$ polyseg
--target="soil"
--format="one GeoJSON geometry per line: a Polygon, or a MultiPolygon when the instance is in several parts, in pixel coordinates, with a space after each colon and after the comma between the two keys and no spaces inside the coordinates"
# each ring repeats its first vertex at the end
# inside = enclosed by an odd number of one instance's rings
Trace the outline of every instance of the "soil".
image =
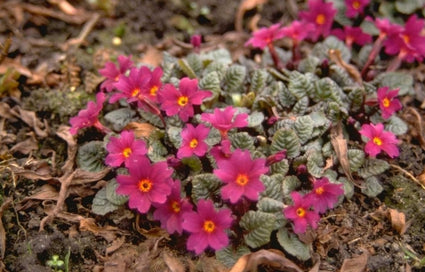
{"type": "MultiPolygon", "coordinates": [[[[151,48],[168,51],[175,55],[185,54],[185,47],[174,42],[189,43],[191,33],[202,34],[205,42],[214,41],[217,36],[233,33],[238,1],[207,0],[195,1],[176,0],[142,1],[72,1],[73,5],[88,15],[78,22],[67,17],[55,16],[42,12],[48,10],[62,14],[57,6],[40,0],[23,1],[15,0],[0,4],[0,43],[5,44],[9,35],[13,39],[7,54],[7,61],[19,61],[21,74],[17,95],[0,93],[0,101],[12,107],[17,106],[34,113],[39,120],[44,120],[44,124],[27,123],[16,117],[0,118],[1,135],[0,152],[0,207],[6,242],[0,252],[4,256],[0,261],[3,271],[55,271],[46,264],[55,254],[65,261],[70,271],[124,271],[126,266],[131,271],[167,271],[171,262],[177,263],[189,271],[227,271],[210,253],[198,258],[184,251],[184,245],[173,237],[166,236],[156,225],[143,225],[140,216],[124,208],[103,216],[96,216],[89,211],[94,192],[104,185],[103,181],[88,184],[70,193],[65,202],[66,209],[54,220],[47,223],[41,232],[40,227],[47,213],[54,208],[60,184],[56,181],[16,174],[13,169],[17,168],[34,171],[40,175],[63,176],[67,157],[67,143],[54,132],[72,116],[76,115],[91,97],[100,81],[97,71],[107,59],[122,53],[153,62],[145,57],[151,48]],[[78,36],[95,11],[101,16],[78,48],[63,49],[67,41],[78,36]],[[33,129],[37,126],[41,129],[49,127],[51,132],[45,136],[33,129]],[[122,44],[113,45],[113,36],[120,36],[122,44]],[[6,149],[13,152],[4,153],[6,149]],[[25,142],[23,146],[16,145],[25,142]]],[[[293,257],[294,262],[307,271],[320,261],[320,271],[338,271],[348,259],[358,260],[367,254],[367,271],[424,271],[425,243],[425,190],[411,179],[421,175],[424,169],[425,154],[418,139],[420,132],[404,136],[400,157],[391,161],[394,166],[381,177],[385,191],[375,198],[368,198],[357,189],[354,197],[324,215],[317,230],[303,238],[312,242],[315,259],[303,263],[293,257]],[[402,212],[406,217],[405,223],[400,217],[402,212]]],[[[260,13],[259,25],[269,25],[275,22],[288,22],[295,17],[297,5],[294,1],[270,0],[258,8],[248,10],[244,17],[244,27],[247,31],[249,19],[260,13]],[[288,7],[285,2],[296,4],[288,7]]],[[[78,138],[79,144],[99,137],[96,131],[90,129],[78,138]]],[[[412,105],[422,114],[420,107],[421,97],[419,92],[417,97],[413,97],[403,103],[412,105]]],[[[416,76],[417,83],[423,87],[423,79],[416,76]]],[[[261,267],[262,271],[273,271],[269,268],[261,267]]]]}

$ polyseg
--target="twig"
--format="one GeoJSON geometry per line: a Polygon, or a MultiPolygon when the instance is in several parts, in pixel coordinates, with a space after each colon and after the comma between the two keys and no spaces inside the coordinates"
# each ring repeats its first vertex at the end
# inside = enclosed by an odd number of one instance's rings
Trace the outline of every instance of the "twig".
{"type": "Polygon", "coordinates": [[[62,12],[60,12],[40,6],[24,3],[19,3],[22,8],[31,13],[61,20],[67,23],[80,25],[88,19],[88,16],[85,14],[79,14],[78,16],[72,15],[68,15],[62,12]]]}
{"type": "Polygon", "coordinates": [[[399,166],[394,164],[390,164],[390,166],[398,170],[404,174],[412,180],[419,185],[425,190],[425,185],[424,185],[416,178],[409,172],[399,166]]]}
{"type": "Polygon", "coordinates": [[[422,149],[425,150],[425,139],[423,133],[422,119],[420,114],[413,108],[408,106],[407,111],[413,114],[416,118],[416,122],[415,122],[417,125],[419,137],[419,141],[422,149]]]}

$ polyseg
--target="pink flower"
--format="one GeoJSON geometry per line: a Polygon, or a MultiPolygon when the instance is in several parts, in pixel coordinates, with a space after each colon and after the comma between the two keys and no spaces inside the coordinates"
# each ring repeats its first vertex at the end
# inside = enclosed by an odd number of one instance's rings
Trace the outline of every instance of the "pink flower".
{"type": "Polygon", "coordinates": [[[260,180],[260,176],[268,172],[268,167],[265,166],[266,160],[262,158],[256,159],[252,159],[249,151],[245,150],[236,149],[230,158],[226,160],[218,160],[217,163],[218,169],[214,169],[214,174],[226,184],[221,190],[222,199],[229,199],[231,203],[235,203],[243,196],[244,196],[251,200],[256,201],[259,195],[265,188],[264,184],[260,180]]]}
{"type": "MultiPolygon", "coordinates": [[[[385,37],[393,35],[397,35],[403,31],[403,27],[397,24],[394,24],[389,21],[390,20],[386,18],[380,19],[382,18],[376,18],[375,21],[375,26],[379,29],[380,33],[379,37],[385,37]]],[[[369,17],[365,19],[367,20],[370,21],[374,21],[369,17]]]]}
{"type": "Polygon", "coordinates": [[[231,225],[233,220],[229,209],[222,209],[216,212],[212,200],[206,200],[200,199],[197,205],[197,212],[188,212],[183,214],[183,229],[191,233],[187,241],[187,250],[194,250],[196,254],[202,253],[208,246],[215,250],[222,249],[228,245],[229,241],[226,231],[231,225]]]}
{"type": "Polygon", "coordinates": [[[108,154],[105,160],[106,164],[113,167],[118,167],[124,162],[127,167],[131,161],[137,161],[141,157],[147,154],[147,150],[145,142],[141,140],[135,140],[133,131],[122,131],[119,138],[115,137],[111,137],[106,147],[108,154]]]}
{"type": "Polygon", "coordinates": [[[376,125],[372,124],[364,124],[359,132],[362,135],[369,139],[365,146],[365,152],[371,156],[374,157],[382,151],[386,152],[391,158],[393,158],[399,155],[399,151],[397,147],[398,141],[393,133],[384,130],[384,126],[381,122],[376,125]]]}
{"type": "Polygon", "coordinates": [[[166,202],[168,196],[171,192],[172,178],[171,180],[172,170],[168,168],[166,161],[153,164],[152,165],[146,157],[142,157],[136,162],[131,162],[128,167],[129,175],[117,175],[117,181],[119,185],[116,191],[117,193],[129,196],[129,208],[136,208],[141,213],[146,213],[150,210],[151,204],[161,204],[166,202]]]}
{"type": "Polygon", "coordinates": [[[175,232],[182,234],[183,230],[182,226],[183,218],[183,214],[192,211],[192,206],[187,199],[181,199],[181,183],[177,179],[172,185],[172,189],[171,193],[168,197],[166,202],[162,204],[153,204],[156,208],[153,214],[154,219],[161,221],[161,227],[167,230],[171,234],[175,232]]]}
{"type": "Polygon", "coordinates": [[[185,129],[181,132],[182,140],[182,144],[177,153],[178,158],[190,157],[194,154],[199,157],[203,157],[208,150],[208,146],[205,142],[205,140],[208,136],[210,129],[202,124],[200,124],[196,127],[190,124],[187,124],[185,129]]]}
{"type": "Polygon", "coordinates": [[[99,114],[103,108],[103,104],[106,99],[105,93],[99,92],[96,96],[96,102],[88,101],[86,109],[79,111],[78,116],[72,117],[69,121],[71,125],[70,132],[73,135],[77,134],[80,129],[93,126],[105,133],[106,133],[110,130],[105,127],[99,122],[98,117],[99,114]]]}
{"type": "Polygon", "coordinates": [[[118,60],[119,68],[112,62],[106,62],[104,68],[99,70],[99,72],[102,76],[106,77],[106,80],[100,86],[101,90],[105,90],[108,92],[112,91],[114,88],[114,83],[116,83],[121,75],[125,75],[126,72],[133,67],[133,63],[130,58],[122,55],[120,55],[119,57],[118,55],[118,60]]]}
{"type": "Polygon", "coordinates": [[[158,92],[162,86],[161,78],[163,74],[163,70],[159,67],[155,68],[152,72],[148,67],[144,66],[143,65],[140,69],[140,73],[145,77],[149,77],[148,83],[142,87],[145,87],[141,89],[139,94],[138,97],[138,106],[142,108],[146,106],[145,104],[147,99],[152,102],[157,103],[158,101],[158,92]]]}
{"type": "Polygon", "coordinates": [[[313,186],[313,190],[304,197],[310,201],[311,201],[315,211],[319,213],[324,213],[328,209],[333,208],[338,201],[339,196],[343,195],[344,191],[342,187],[342,184],[338,184],[330,183],[328,177],[324,177],[315,181],[313,186]]]}
{"type": "Polygon", "coordinates": [[[190,41],[191,44],[194,49],[195,52],[199,52],[199,51],[201,47],[202,40],[202,36],[200,35],[192,35],[190,41]]]}
{"type": "Polygon", "coordinates": [[[230,140],[222,140],[220,145],[218,146],[214,146],[210,151],[210,153],[214,158],[217,163],[220,160],[225,160],[229,159],[232,155],[231,150],[231,144],[230,140]]]}
{"type": "Polygon", "coordinates": [[[311,210],[312,200],[305,197],[302,197],[299,193],[294,191],[291,194],[294,204],[285,208],[284,208],[283,212],[285,217],[293,221],[294,225],[294,232],[297,234],[301,234],[306,232],[308,224],[314,229],[317,228],[320,217],[316,212],[311,210]]]}
{"type": "Polygon", "coordinates": [[[204,99],[209,97],[213,94],[209,91],[199,90],[198,85],[197,79],[190,79],[186,77],[181,79],[179,85],[179,89],[177,89],[171,84],[165,84],[158,94],[159,96],[159,100],[162,104],[161,105],[161,109],[165,111],[168,116],[172,116],[178,114],[181,119],[185,122],[194,115],[193,105],[201,105],[204,99]]]}
{"type": "Polygon", "coordinates": [[[315,29],[315,25],[311,23],[307,23],[298,21],[299,20],[293,20],[289,26],[283,27],[281,31],[284,35],[284,37],[288,37],[292,39],[295,46],[297,44],[308,37],[315,29]]]}
{"type": "Polygon", "coordinates": [[[351,49],[352,44],[355,43],[362,46],[368,43],[372,42],[372,36],[364,32],[363,31],[360,27],[356,27],[344,26],[344,30],[340,29],[336,29],[332,30],[332,35],[333,35],[346,42],[347,46],[351,49]]]}
{"type": "Polygon", "coordinates": [[[345,13],[348,18],[353,18],[357,16],[359,14],[363,13],[365,7],[369,4],[370,0],[345,0],[346,8],[346,13],[345,13]]]}
{"type": "Polygon", "coordinates": [[[384,87],[378,88],[377,95],[380,109],[381,109],[382,116],[384,119],[388,119],[393,113],[401,109],[403,107],[402,106],[400,102],[397,98],[394,98],[398,95],[399,89],[391,90],[388,89],[390,88],[386,86],[384,87]]]}
{"type": "Polygon", "coordinates": [[[235,128],[240,128],[244,127],[248,125],[248,120],[247,122],[248,115],[245,113],[238,114],[233,121],[234,113],[237,111],[232,106],[228,106],[223,110],[216,108],[214,109],[214,113],[203,113],[201,116],[201,120],[209,122],[214,127],[219,130],[223,138],[227,138],[227,133],[230,129],[235,128]]]}
{"type": "Polygon", "coordinates": [[[316,41],[321,35],[325,37],[329,35],[333,20],[337,12],[332,3],[326,3],[322,0],[309,0],[308,3],[309,11],[303,11],[299,13],[300,18],[307,23],[311,23],[315,25],[315,29],[312,33],[312,40],[316,41]]]}
{"type": "Polygon", "coordinates": [[[110,99],[108,103],[114,103],[121,99],[126,99],[129,103],[137,101],[140,94],[143,89],[147,89],[148,84],[150,79],[149,75],[145,69],[131,68],[129,76],[121,75],[118,81],[113,86],[119,91],[113,94],[110,99]]]}
{"type": "Polygon", "coordinates": [[[245,43],[245,47],[251,45],[258,48],[263,49],[274,41],[282,38],[284,35],[281,29],[280,28],[280,24],[273,24],[273,25],[267,28],[268,27],[263,27],[253,33],[251,38],[245,43]]]}

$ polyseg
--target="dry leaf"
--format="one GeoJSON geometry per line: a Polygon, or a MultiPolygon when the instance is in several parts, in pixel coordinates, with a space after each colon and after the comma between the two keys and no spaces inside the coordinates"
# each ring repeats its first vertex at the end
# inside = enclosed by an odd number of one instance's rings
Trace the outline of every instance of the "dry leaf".
{"type": "Polygon", "coordinates": [[[104,238],[109,242],[115,241],[116,237],[116,232],[118,228],[111,226],[100,227],[95,223],[95,219],[93,218],[84,218],[80,220],[80,224],[79,227],[80,231],[89,231],[93,233],[94,235],[103,237],[104,238]]]}
{"type": "Polygon", "coordinates": [[[37,136],[44,138],[48,137],[48,132],[49,130],[47,122],[41,122],[33,111],[28,111],[23,109],[18,106],[15,106],[11,111],[11,112],[14,116],[19,118],[23,121],[29,126],[33,129],[37,136]]]}
{"type": "Polygon", "coordinates": [[[145,64],[149,64],[155,67],[159,66],[162,62],[163,56],[162,57],[162,52],[152,46],[149,46],[140,61],[141,62],[145,64]]]}
{"type": "Polygon", "coordinates": [[[368,259],[368,255],[366,252],[361,255],[360,256],[349,259],[345,259],[341,268],[340,272],[362,272],[366,271],[367,263],[368,259]]]}
{"type": "Polygon", "coordinates": [[[105,251],[106,255],[108,255],[114,252],[120,248],[125,242],[125,237],[123,236],[113,240],[111,245],[105,249],[107,250],[105,251]]]}
{"type": "Polygon", "coordinates": [[[13,152],[19,152],[26,155],[30,153],[35,150],[38,150],[38,143],[33,134],[32,132],[30,135],[30,137],[23,141],[18,143],[11,148],[10,151],[13,152]]]}
{"type": "Polygon", "coordinates": [[[401,235],[403,235],[407,229],[405,214],[394,209],[389,208],[388,211],[389,218],[391,222],[392,227],[401,235]]]}
{"type": "Polygon", "coordinates": [[[352,176],[349,162],[348,158],[347,147],[347,142],[343,135],[341,122],[340,124],[340,122],[336,125],[338,126],[333,126],[331,129],[331,143],[335,151],[342,168],[345,174],[349,179],[351,182],[355,183],[354,179],[352,176]]]}
{"type": "Polygon", "coordinates": [[[346,70],[349,75],[359,84],[361,85],[362,83],[362,78],[360,73],[356,66],[347,63],[342,59],[340,51],[335,49],[330,49],[329,51],[329,55],[330,59],[336,63],[339,66],[346,70]]]}
{"type": "Polygon", "coordinates": [[[235,29],[238,33],[239,32],[243,31],[243,17],[246,11],[253,9],[258,6],[263,4],[267,2],[269,0],[243,0],[239,6],[238,9],[235,19],[235,29]]]}
{"type": "Polygon", "coordinates": [[[164,260],[164,261],[171,272],[185,272],[185,268],[183,264],[181,263],[179,259],[171,255],[165,251],[164,250],[162,256],[164,260]]]}
{"type": "Polygon", "coordinates": [[[75,7],[73,7],[70,3],[65,0],[49,0],[48,2],[52,4],[54,4],[58,6],[65,14],[72,15],[76,15],[78,11],[75,7]]]}
{"type": "Polygon", "coordinates": [[[284,254],[280,251],[271,249],[267,250],[263,249],[256,252],[250,253],[242,256],[231,269],[230,272],[257,271],[257,267],[260,265],[267,265],[272,268],[281,271],[287,271],[302,272],[303,270],[290,260],[286,258],[284,254]]]}
{"type": "Polygon", "coordinates": [[[149,138],[150,134],[157,128],[152,125],[148,123],[145,123],[129,122],[124,129],[127,130],[132,130],[137,138],[149,138]]]}
{"type": "Polygon", "coordinates": [[[3,260],[4,258],[5,253],[6,249],[6,232],[5,230],[2,222],[1,219],[5,210],[7,210],[10,205],[11,204],[13,199],[10,197],[4,200],[0,208],[0,259],[3,260]]]}

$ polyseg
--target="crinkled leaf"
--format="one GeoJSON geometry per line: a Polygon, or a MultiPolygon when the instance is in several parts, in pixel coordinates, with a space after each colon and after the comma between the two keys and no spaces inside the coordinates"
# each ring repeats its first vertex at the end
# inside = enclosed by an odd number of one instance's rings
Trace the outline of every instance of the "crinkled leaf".
{"type": "Polygon", "coordinates": [[[348,95],[349,102],[351,111],[355,112],[361,109],[363,105],[365,93],[364,89],[356,87],[352,89],[351,89],[348,95]]]}
{"type": "Polygon", "coordinates": [[[362,168],[358,170],[358,173],[361,177],[366,178],[377,175],[381,174],[387,170],[390,166],[388,162],[384,160],[373,158],[367,158],[365,162],[363,167],[362,168]]]}
{"type": "Polygon", "coordinates": [[[324,168],[323,170],[324,163],[324,160],[322,155],[321,152],[317,151],[314,151],[309,154],[307,158],[307,167],[309,174],[310,174],[314,177],[319,178],[323,175],[324,168]]]}
{"type": "Polygon", "coordinates": [[[260,195],[264,197],[272,198],[276,200],[281,200],[283,195],[282,192],[282,188],[283,176],[285,175],[279,174],[275,174],[271,176],[266,175],[262,175],[260,179],[261,179],[266,188],[260,195]]]}
{"type": "Polygon", "coordinates": [[[313,83],[309,77],[305,74],[302,74],[297,71],[292,71],[290,74],[290,78],[289,82],[288,87],[289,92],[299,100],[303,97],[308,95],[313,89],[313,83]]]}
{"type": "Polygon", "coordinates": [[[239,91],[240,88],[242,88],[242,83],[244,82],[246,75],[246,68],[245,66],[237,65],[232,65],[227,69],[224,80],[225,86],[225,90],[230,93],[239,91]]]}
{"type": "Polygon", "coordinates": [[[330,72],[330,78],[334,81],[341,87],[350,86],[354,84],[354,82],[352,78],[348,73],[347,70],[340,66],[335,64],[331,64],[329,68],[330,72]]]}
{"type": "Polygon", "coordinates": [[[340,177],[338,180],[338,183],[342,183],[343,185],[344,192],[344,196],[348,199],[350,199],[354,194],[354,184],[348,180],[348,179],[344,177],[340,177]]]}
{"type": "Polygon", "coordinates": [[[308,96],[304,96],[306,97],[303,97],[296,102],[292,109],[292,113],[295,114],[299,115],[303,115],[306,111],[308,107],[310,100],[308,96]]]}
{"type": "Polygon", "coordinates": [[[83,145],[78,148],[77,158],[76,158],[78,166],[82,169],[91,172],[97,172],[102,170],[106,167],[104,163],[104,159],[106,156],[106,152],[104,147],[104,143],[101,141],[91,141],[83,145]]]}
{"type": "Polygon", "coordinates": [[[187,63],[195,73],[198,76],[200,76],[202,72],[203,67],[201,59],[198,54],[190,53],[186,58],[187,63]]]}
{"type": "Polygon", "coordinates": [[[280,81],[276,81],[271,84],[271,92],[273,96],[273,97],[277,97],[277,102],[283,107],[289,107],[295,103],[296,103],[297,99],[297,97],[293,95],[285,85],[280,81]]]}
{"type": "Polygon", "coordinates": [[[230,134],[229,137],[230,140],[234,149],[238,149],[247,150],[251,151],[251,152],[255,150],[254,141],[253,137],[251,136],[246,132],[237,132],[239,133],[230,134]]]}
{"type": "Polygon", "coordinates": [[[201,60],[204,62],[208,61],[225,65],[228,65],[232,63],[233,62],[232,59],[230,52],[228,50],[221,48],[216,50],[207,52],[208,53],[201,54],[201,60]]]}
{"type": "Polygon", "coordinates": [[[251,79],[251,85],[250,89],[256,93],[258,93],[260,92],[266,87],[267,81],[269,77],[269,73],[264,69],[255,69],[253,73],[251,79]]]}
{"type": "Polygon", "coordinates": [[[329,36],[321,43],[316,43],[312,51],[312,54],[320,59],[325,59],[329,58],[329,50],[332,49],[338,50],[341,52],[341,56],[344,61],[344,62],[349,63],[349,62],[351,58],[351,51],[345,44],[345,43],[334,36],[329,36]]]}
{"type": "Polygon", "coordinates": [[[247,231],[244,237],[245,243],[252,248],[256,248],[266,244],[270,241],[270,236],[275,226],[276,219],[274,215],[269,213],[258,211],[249,210],[248,212],[243,215],[239,223],[241,227],[247,231]]]}
{"type": "Polygon", "coordinates": [[[110,212],[114,211],[118,209],[120,205],[116,205],[109,201],[106,197],[106,188],[104,187],[96,193],[92,203],[92,212],[98,215],[104,215],[110,212]]]}
{"type": "Polygon", "coordinates": [[[413,76],[409,74],[401,72],[386,72],[380,74],[374,79],[373,83],[378,84],[380,88],[381,87],[388,86],[391,90],[395,89],[400,88],[400,90],[398,94],[399,96],[403,96],[409,94],[414,94],[413,85],[413,76]]]}
{"type": "Polygon", "coordinates": [[[248,117],[248,127],[253,127],[260,126],[264,120],[264,114],[262,112],[254,111],[256,112],[252,112],[248,117]]]}
{"type": "Polygon", "coordinates": [[[272,175],[273,174],[280,174],[284,176],[288,173],[289,169],[289,163],[287,159],[285,159],[279,162],[275,163],[273,163],[270,167],[272,175]]]}
{"type": "Polygon", "coordinates": [[[168,151],[166,147],[162,144],[160,140],[154,137],[150,137],[148,140],[149,143],[148,156],[152,162],[157,162],[165,160],[165,158],[168,154],[168,151]]]}
{"type": "Polygon", "coordinates": [[[286,228],[282,228],[280,229],[279,229],[276,235],[279,243],[283,248],[285,251],[303,261],[308,261],[311,257],[309,246],[303,243],[299,240],[295,234],[291,233],[288,232],[286,228]]]}
{"type": "Polygon", "coordinates": [[[192,199],[196,202],[201,199],[206,199],[218,194],[219,192],[219,187],[220,189],[222,183],[219,178],[214,175],[215,174],[208,173],[206,174],[201,174],[194,176],[193,177],[191,182],[192,184],[192,199]]]}
{"type": "Polygon", "coordinates": [[[299,155],[300,151],[301,145],[300,141],[295,131],[291,129],[281,128],[274,134],[270,148],[270,150],[274,153],[278,152],[279,151],[285,150],[288,152],[286,153],[288,158],[293,158],[299,155]]]}
{"type": "Polygon", "coordinates": [[[395,4],[396,10],[400,12],[401,13],[408,15],[412,14],[417,10],[422,8],[423,9],[425,5],[425,1],[423,0],[404,0],[400,1],[396,1],[395,4]]]}
{"type": "Polygon", "coordinates": [[[119,185],[116,180],[117,179],[113,179],[109,181],[105,187],[106,191],[106,199],[113,204],[118,206],[121,205],[122,205],[128,201],[128,197],[124,195],[117,194],[116,191],[116,190],[119,185]]]}
{"type": "Polygon", "coordinates": [[[263,197],[258,201],[257,206],[258,210],[269,213],[282,212],[284,205],[281,201],[271,198],[267,197],[263,197]]]}
{"type": "Polygon", "coordinates": [[[220,80],[218,73],[216,71],[212,71],[204,76],[199,82],[200,89],[204,90],[208,90],[212,92],[213,92],[213,97],[215,97],[219,96],[221,91],[220,80]]]}
{"type": "Polygon", "coordinates": [[[217,250],[215,254],[218,261],[219,261],[227,267],[231,267],[237,262],[239,258],[246,254],[247,254],[251,253],[250,249],[246,246],[242,245],[236,248],[236,249],[231,245],[219,251],[218,252],[217,250]]]}
{"type": "Polygon", "coordinates": [[[302,145],[306,142],[311,138],[314,126],[313,120],[312,120],[310,116],[306,115],[308,116],[301,116],[296,119],[294,126],[301,143],[302,145]]]}
{"type": "Polygon", "coordinates": [[[406,134],[408,130],[408,127],[406,123],[396,115],[392,115],[388,120],[387,125],[386,123],[385,128],[386,130],[391,132],[397,136],[406,134]]]}
{"type": "Polygon", "coordinates": [[[121,131],[129,122],[131,122],[136,113],[132,110],[128,108],[121,108],[107,113],[104,117],[106,121],[112,125],[113,130],[117,131],[121,131]]]}
{"type": "Polygon", "coordinates": [[[139,109],[138,112],[140,114],[144,121],[145,121],[151,124],[156,127],[163,127],[163,124],[159,116],[156,115],[150,112],[144,111],[146,110],[139,109]]]}
{"type": "Polygon", "coordinates": [[[370,197],[375,197],[380,194],[383,190],[383,188],[381,184],[377,178],[373,176],[366,178],[362,188],[362,193],[363,193],[370,197]]]}
{"type": "Polygon", "coordinates": [[[179,59],[178,62],[179,67],[184,73],[186,75],[190,78],[193,79],[197,77],[195,72],[189,64],[186,59],[179,59]]]}
{"type": "Polygon", "coordinates": [[[208,137],[205,141],[210,147],[211,147],[221,142],[221,136],[220,132],[216,129],[215,128],[211,128],[208,137]]]}
{"type": "Polygon", "coordinates": [[[349,149],[347,152],[349,162],[351,171],[354,172],[358,170],[363,164],[365,160],[365,154],[363,150],[355,149],[349,149]]]}
{"type": "Polygon", "coordinates": [[[314,96],[313,100],[316,102],[325,101],[333,101],[339,103],[337,104],[342,104],[342,91],[340,87],[338,86],[336,82],[329,78],[322,78],[314,83],[315,88],[314,89],[314,96]]]}
{"type": "Polygon", "coordinates": [[[295,176],[286,176],[283,180],[282,187],[282,191],[284,196],[288,196],[291,192],[298,188],[301,184],[300,180],[295,176]]]}
{"type": "Polygon", "coordinates": [[[181,135],[182,129],[181,127],[169,126],[167,128],[167,134],[169,139],[175,148],[180,148],[182,141],[181,135]]]}
{"type": "Polygon", "coordinates": [[[310,56],[308,56],[300,61],[298,66],[298,70],[303,73],[315,73],[317,67],[320,63],[320,59],[314,56],[308,55],[310,56]]]}

